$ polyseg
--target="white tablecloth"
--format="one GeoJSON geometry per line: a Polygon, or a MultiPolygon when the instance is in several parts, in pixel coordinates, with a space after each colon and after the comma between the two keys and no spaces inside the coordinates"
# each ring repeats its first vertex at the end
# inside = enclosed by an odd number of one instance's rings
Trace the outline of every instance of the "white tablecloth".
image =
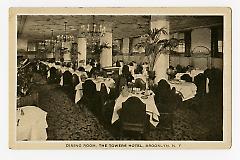
{"type": "Polygon", "coordinates": [[[47,113],[41,109],[35,106],[26,106],[17,109],[17,119],[16,117],[17,125],[17,141],[27,140],[30,141],[44,141],[47,139],[47,135],[46,128],[48,127],[46,119],[47,113]]]}
{"type": "MultiPolygon", "coordinates": [[[[86,72],[82,73],[80,71],[76,70],[77,71],[69,70],[67,71],[70,71],[70,72],[72,75],[75,74],[78,76],[79,80],[80,83],[81,81],[81,75],[84,74],[86,75],[87,78],[87,76],[86,72]]],[[[63,86],[63,76],[61,76],[60,81],[60,85],[63,86]]],[[[63,73],[66,71],[68,70],[65,70],[63,73]]]]}
{"type": "Polygon", "coordinates": [[[142,102],[146,104],[146,112],[149,116],[150,114],[150,122],[156,127],[159,122],[159,117],[157,116],[160,116],[159,112],[156,106],[154,99],[154,94],[153,94],[146,99],[143,99],[140,97],[144,95],[140,94],[134,94],[130,93],[129,96],[125,97],[124,97],[121,95],[117,98],[115,104],[113,113],[112,118],[112,124],[119,119],[119,116],[117,112],[122,108],[122,103],[124,102],[130,97],[134,96],[139,98],[142,102]]]}
{"type": "MultiPolygon", "coordinates": [[[[92,80],[96,85],[96,90],[99,91],[100,91],[101,87],[101,83],[104,83],[106,86],[108,94],[110,93],[110,88],[112,88],[113,87],[115,82],[114,81],[112,78],[106,78],[98,79],[98,80],[91,78],[86,79],[88,80],[92,80]]],[[[80,82],[75,88],[76,92],[75,97],[75,103],[77,103],[81,98],[83,94],[82,91],[82,84],[84,83],[80,82]]]]}
{"type": "Polygon", "coordinates": [[[193,78],[193,82],[194,81],[194,77],[201,73],[204,73],[204,71],[202,70],[195,69],[190,72],[182,73],[177,73],[175,77],[176,77],[176,79],[180,80],[182,75],[187,74],[191,77],[193,78]]]}
{"type": "Polygon", "coordinates": [[[184,101],[192,98],[195,97],[197,89],[196,85],[194,83],[188,82],[183,82],[171,81],[173,82],[169,82],[169,83],[171,87],[171,88],[175,87],[177,92],[181,93],[183,100],[184,101]]]}

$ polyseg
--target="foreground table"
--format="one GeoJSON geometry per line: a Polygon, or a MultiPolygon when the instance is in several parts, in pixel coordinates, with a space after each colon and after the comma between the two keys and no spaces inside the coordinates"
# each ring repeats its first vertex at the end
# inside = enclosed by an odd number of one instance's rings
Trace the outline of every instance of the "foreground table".
{"type": "Polygon", "coordinates": [[[112,117],[112,124],[118,120],[119,118],[119,116],[117,112],[122,108],[122,103],[124,102],[130,97],[134,96],[139,98],[142,102],[146,104],[146,112],[150,117],[150,119],[149,120],[152,125],[156,127],[158,125],[159,121],[159,117],[160,115],[155,103],[154,99],[154,95],[150,90],[151,95],[147,96],[145,96],[142,94],[141,93],[143,91],[139,92],[135,93],[137,94],[129,93],[129,95],[125,97],[120,94],[120,95],[116,100],[112,117]]]}
{"type": "Polygon", "coordinates": [[[17,126],[17,141],[44,141],[47,139],[47,135],[46,128],[48,127],[46,119],[47,113],[41,109],[35,106],[23,106],[25,107],[18,108],[16,117],[17,116],[16,120],[17,126]]]}

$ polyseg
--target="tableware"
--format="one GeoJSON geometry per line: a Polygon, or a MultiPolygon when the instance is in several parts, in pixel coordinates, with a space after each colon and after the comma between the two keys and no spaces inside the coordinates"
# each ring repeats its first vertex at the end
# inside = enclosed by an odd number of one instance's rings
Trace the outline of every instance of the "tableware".
{"type": "Polygon", "coordinates": [[[148,96],[144,95],[145,96],[141,96],[142,99],[148,99],[148,96]]]}

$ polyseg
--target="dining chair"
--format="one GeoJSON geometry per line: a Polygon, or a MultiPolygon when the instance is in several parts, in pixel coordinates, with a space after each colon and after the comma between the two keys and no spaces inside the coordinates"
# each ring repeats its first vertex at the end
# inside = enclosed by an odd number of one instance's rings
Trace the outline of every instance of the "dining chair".
{"type": "Polygon", "coordinates": [[[124,76],[120,75],[119,75],[116,81],[116,96],[118,97],[120,94],[124,85],[125,87],[128,83],[127,80],[124,76]]]}
{"type": "MultiPolygon", "coordinates": [[[[160,114],[159,120],[159,124],[158,124],[160,128],[163,128],[172,132],[170,133],[174,133],[173,125],[174,115],[176,108],[180,106],[182,101],[182,99],[176,91],[175,87],[174,87],[171,89],[168,88],[168,86],[163,87],[164,85],[162,84],[163,86],[159,88],[163,89],[161,90],[160,90],[158,94],[154,96],[159,96],[159,99],[156,103],[157,108],[160,114]],[[165,87],[165,91],[164,89],[165,87]]],[[[160,86],[162,85],[160,84],[159,84],[160,86]]]]}
{"type": "Polygon", "coordinates": [[[160,102],[156,103],[156,105],[160,115],[159,120],[159,122],[158,127],[163,129],[166,130],[170,130],[171,133],[174,133],[173,122],[175,113],[174,111],[176,108],[177,104],[176,100],[175,102],[173,97],[172,102],[162,103],[160,102]]]}
{"type": "Polygon", "coordinates": [[[72,75],[70,71],[65,71],[63,74],[63,86],[66,87],[71,87],[72,85],[72,75]]]}
{"type": "MultiPolygon", "coordinates": [[[[124,135],[124,133],[129,132],[139,133],[141,139],[143,139],[145,138],[145,134],[147,130],[147,126],[148,122],[146,111],[146,104],[145,104],[138,98],[133,96],[133,97],[128,98],[125,102],[122,103],[122,108],[120,114],[120,125],[121,123],[120,134],[121,138],[123,138],[123,136],[129,136],[131,134],[126,134],[124,135]]],[[[131,136],[131,138],[134,138],[136,136],[131,136]]]]}
{"type": "Polygon", "coordinates": [[[63,89],[72,101],[73,99],[74,101],[74,96],[75,88],[73,87],[72,80],[73,79],[72,74],[70,71],[65,71],[63,74],[63,87],[62,87],[63,89]]]}
{"type": "Polygon", "coordinates": [[[109,99],[109,101],[108,99],[104,105],[103,104],[102,112],[103,116],[102,114],[103,125],[111,127],[112,125],[111,121],[112,119],[113,112],[114,110],[115,100],[113,100],[109,99]]]}
{"type": "Polygon", "coordinates": [[[86,106],[96,117],[101,118],[102,108],[100,92],[99,93],[96,89],[96,84],[91,80],[86,80],[83,84],[83,96],[80,101],[86,105],[86,106]]]}
{"type": "Polygon", "coordinates": [[[72,84],[74,88],[76,88],[74,87],[80,83],[78,75],[74,73],[72,76],[72,84]]]}
{"type": "Polygon", "coordinates": [[[40,71],[40,74],[43,76],[47,76],[47,66],[44,64],[40,63],[39,66],[40,70],[39,68],[40,71]]]}
{"type": "Polygon", "coordinates": [[[141,78],[137,78],[135,81],[134,87],[139,88],[141,89],[139,90],[145,90],[146,88],[146,84],[141,78]]]}
{"type": "Polygon", "coordinates": [[[50,77],[48,78],[48,82],[51,83],[57,83],[57,77],[58,79],[57,74],[57,69],[54,67],[52,67],[49,69],[50,73],[50,77]]]}
{"type": "Polygon", "coordinates": [[[200,96],[200,97],[205,95],[206,93],[206,76],[202,73],[198,74],[198,75],[194,77],[194,83],[197,87],[197,95],[200,96]]]}
{"type": "Polygon", "coordinates": [[[222,96],[223,90],[223,73],[220,69],[214,68],[212,68],[211,71],[209,79],[209,92],[211,95],[222,96]]]}
{"type": "Polygon", "coordinates": [[[108,95],[107,88],[105,84],[106,83],[101,83],[100,92],[101,99],[102,103],[102,105],[104,105],[108,99],[108,95]]]}
{"type": "Polygon", "coordinates": [[[171,95],[171,90],[170,86],[166,80],[162,79],[158,82],[158,83],[157,87],[154,90],[155,94],[154,98],[156,103],[167,103],[167,100],[168,102],[170,97],[171,99],[170,93],[171,95]]]}
{"type": "Polygon", "coordinates": [[[180,78],[181,80],[185,80],[187,82],[192,82],[192,77],[188,74],[183,74],[180,78]]]}

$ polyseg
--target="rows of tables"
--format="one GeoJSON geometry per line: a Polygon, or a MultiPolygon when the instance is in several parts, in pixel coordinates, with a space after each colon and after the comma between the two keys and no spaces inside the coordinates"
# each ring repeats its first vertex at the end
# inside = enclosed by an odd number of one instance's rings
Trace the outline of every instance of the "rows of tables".
{"type": "MultiPolygon", "coordinates": [[[[84,83],[81,78],[82,74],[86,74],[86,76],[87,76],[86,72],[81,72],[77,70],[74,71],[72,68],[67,67],[63,67],[54,63],[42,62],[42,61],[40,62],[46,65],[50,68],[53,67],[61,71],[61,73],[64,73],[65,71],[69,71],[70,73],[75,74],[78,76],[79,80],[79,85],[78,83],[75,87],[76,92],[75,97],[75,103],[77,103],[81,98],[83,94],[82,91],[82,84],[84,83]]],[[[108,93],[110,92],[110,88],[113,88],[115,83],[113,79],[112,78],[108,78],[99,77],[95,78],[88,78],[85,80],[92,80],[96,85],[97,92],[98,91],[100,91],[101,87],[101,83],[104,83],[106,86],[108,93]]],[[[60,85],[63,86],[63,76],[62,76],[60,81],[60,85]]],[[[50,77],[50,71],[48,71],[48,77],[50,77]]]]}
{"type": "MultiPolygon", "coordinates": [[[[43,141],[47,139],[47,135],[46,128],[48,127],[46,119],[47,113],[38,107],[36,106],[23,106],[25,107],[18,108],[16,113],[17,135],[17,140],[39,141],[43,140],[43,141]]],[[[152,125],[156,127],[159,122],[159,118],[161,114],[158,109],[155,103],[154,98],[154,94],[151,90],[139,91],[134,90],[134,92],[129,92],[127,96],[122,94],[116,99],[111,121],[112,124],[116,122],[119,118],[118,111],[121,110],[123,102],[124,102],[129,98],[133,96],[139,98],[146,106],[146,112],[150,118],[149,120],[152,125]]],[[[200,73],[204,72],[200,70],[194,70],[193,72],[185,73],[179,73],[176,75],[176,79],[169,81],[168,82],[171,88],[175,87],[177,92],[181,93],[183,101],[193,98],[196,94],[197,88],[195,84],[190,82],[186,82],[179,79],[184,74],[189,74],[193,78],[200,73]]],[[[75,88],[76,92],[75,97],[75,103],[77,103],[81,98],[83,94],[82,91],[82,86],[84,82],[81,80],[81,76],[84,74],[83,72],[75,71],[71,68],[59,66],[54,63],[51,63],[40,61],[45,65],[49,67],[49,68],[54,67],[63,73],[66,71],[68,71],[73,74],[76,74],[79,78],[79,84],[75,88]]],[[[101,83],[104,83],[106,86],[108,94],[110,92],[110,88],[114,88],[115,84],[114,80],[111,78],[96,77],[98,78],[86,78],[93,81],[96,85],[97,92],[101,90],[101,83]]],[[[61,77],[60,85],[63,85],[63,77],[61,77]]],[[[140,75],[134,75],[134,77],[145,77],[140,75]]],[[[48,78],[50,75],[50,71],[48,71],[48,78]]],[[[145,81],[147,80],[143,79],[145,81]]]]}
{"type": "MultiPolygon", "coordinates": [[[[125,97],[120,94],[120,96],[116,99],[113,113],[112,118],[112,123],[116,122],[119,118],[118,112],[122,107],[122,103],[126,101],[129,97],[134,96],[135,96],[142,100],[142,102],[146,104],[146,111],[147,113],[150,117],[150,121],[155,128],[159,122],[159,118],[160,114],[156,106],[154,99],[154,93],[151,91],[147,91],[152,93],[150,94],[152,95],[148,95],[147,98],[143,99],[141,93],[135,92],[137,93],[131,93],[127,96],[125,97]]],[[[177,80],[169,81],[167,82],[170,84],[171,88],[175,87],[177,92],[181,93],[183,101],[193,98],[195,96],[197,89],[196,85],[193,83],[182,81],[181,80],[177,78],[177,80]]],[[[48,66],[49,67],[54,67],[57,69],[61,70],[62,73],[68,70],[69,71],[73,74],[79,75],[79,82],[80,82],[75,88],[76,92],[75,97],[75,103],[77,103],[81,98],[83,94],[82,91],[82,84],[85,83],[81,81],[80,75],[78,71],[75,71],[71,68],[63,67],[59,65],[55,65],[54,63],[42,62],[44,64],[48,66]]],[[[113,79],[109,78],[98,77],[96,78],[86,78],[92,80],[96,85],[97,92],[98,91],[100,91],[101,85],[102,82],[106,85],[108,94],[110,92],[110,88],[113,88],[115,83],[113,79]]],[[[60,85],[62,85],[62,81],[61,79],[60,85]]],[[[180,78],[181,75],[176,76],[180,78]]],[[[195,76],[195,72],[194,75],[192,74],[191,76],[195,76]]]]}
{"type": "MultiPolygon", "coordinates": [[[[148,90],[149,95],[147,95],[147,98],[141,98],[144,96],[139,92],[131,93],[126,97],[125,97],[120,94],[120,96],[116,99],[113,113],[112,118],[112,124],[118,120],[119,118],[118,112],[122,107],[122,103],[126,101],[129,97],[134,96],[135,96],[141,99],[144,104],[145,102],[146,106],[146,111],[147,113],[150,117],[150,119],[149,119],[152,124],[152,125],[156,127],[159,122],[159,118],[160,114],[156,106],[154,99],[154,94],[152,91],[148,90]]],[[[101,85],[101,83],[104,83],[106,86],[108,94],[110,92],[110,88],[113,88],[115,84],[114,80],[112,78],[108,78],[99,77],[95,78],[86,78],[93,81],[96,85],[97,92],[98,91],[100,91],[101,85]]],[[[83,94],[82,91],[82,84],[85,83],[80,80],[79,78],[80,82],[75,88],[76,92],[75,97],[75,103],[77,103],[81,98],[83,94]]],[[[59,69],[62,71],[70,71],[73,75],[74,73],[77,75],[79,74],[77,73],[70,68],[65,67],[66,68],[62,69],[63,67],[53,64],[46,62],[41,62],[44,64],[48,66],[49,67],[56,67],[54,68],[59,69]]],[[[60,85],[62,85],[62,81],[61,80],[60,85]]]]}

